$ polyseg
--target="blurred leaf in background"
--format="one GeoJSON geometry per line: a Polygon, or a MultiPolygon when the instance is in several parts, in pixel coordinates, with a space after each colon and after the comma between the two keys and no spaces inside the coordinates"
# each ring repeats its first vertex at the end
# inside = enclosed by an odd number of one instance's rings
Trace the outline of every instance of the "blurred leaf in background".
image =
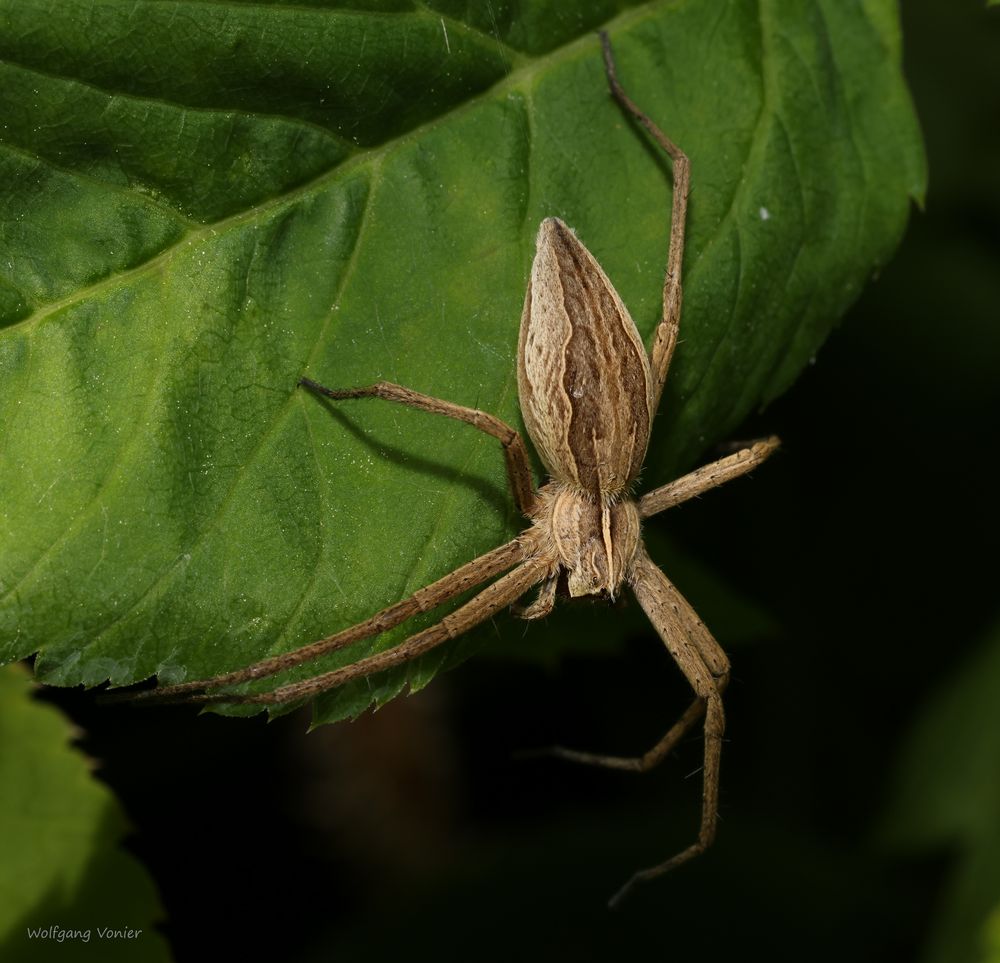
{"type": "MultiPolygon", "coordinates": [[[[302,373],[336,386],[389,379],[518,421],[513,359],[524,284],[539,219],[555,213],[573,225],[607,270],[646,336],[658,318],[669,210],[669,166],[608,98],[594,29],[609,27],[630,94],[684,146],[693,164],[682,341],[643,481],[660,484],[792,382],[868,279],[891,255],[926,178],[919,132],[901,72],[898,15],[890,0],[746,3],[678,2],[371,3],[372,10],[277,4],[147,4],[14,0],[0,8],[0,211],[4,215],[0,395],[0,656],[8,661],[37,652],[38,678],[60,685],[201,677],[295,646],[359,620],[508,537],[516,528],[496,444],[465,427],[376,402],[327,407],[293,388],[302,373]]],[[[428,682],[445,654],[319,700],[318,718],[331,722],[428,682]]]]}
{"type": "Polygon", "coordinates": [[[949,851],[955,853],[955,870],[944,894],[924,960],[928,963],[992,963],[1000,957],[997,922],[1000,911],[1000,688],[1000,622],[996,623],[951,679],[943,684],[918,718],[899,759],[894,796],[886,821],[885,836],[893,845],[912,851],[949,851]]]}
{"type": "Polygon", "coordinates": [[[170,958],[165,941],[154,926],[162,915],[153,883],[135,859],[121,847],[128,828],[123,812],[109,789],[92,776],[92,763],[70,745],[75,730],[59,711],[32,698],[37,688],[21,666],[0,667],[0,853],[0,958],[21,963],[43,963],[57,958],[109,961],[166,961],[170,958]],[[73,938],[59,942],[56,936],[28,938],[28,931],[51,928],[89,932],[88,941],[73,938]],[[133,938],[101,938],[97,928],[142,931],[133,938]]]}

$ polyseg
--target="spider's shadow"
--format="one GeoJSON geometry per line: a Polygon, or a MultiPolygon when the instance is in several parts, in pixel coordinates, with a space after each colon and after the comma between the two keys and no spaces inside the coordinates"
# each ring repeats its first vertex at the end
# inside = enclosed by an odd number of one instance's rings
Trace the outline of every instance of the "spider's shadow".
{"type": "MultiPolygon", "coordinates": [[[[476,492],[482,501],[488,504],[504,519],[516,514],[516,509],[507,490],[474,475],[466,475],[433,460],[378,439],[362,428],[342,409],[327,399],[313,395],[309,400],[317,402],[348,432],[372,451],[376,456],[441,481],[452,482],[458,479],[466,486],[476,492]]],[[[497,444],[497,457],[502,458],[499,444],[497,444]]]]}
{"type": "MultiPolygon", "coordinates": [[[[647,154],[653,159],[662,172],[665,183],[669,184],[672,192],[674,188],[673,166],[669,157],[662,148],[653,140],[651,135],[635,117],[623,111],[624,119],[642,145],[647,154]]],[[[691,195],[689,191],[688,206],[691,207],[691,195]]],[[[666,217],[669,218],[670,206],[666,210],[666,217]]]]}

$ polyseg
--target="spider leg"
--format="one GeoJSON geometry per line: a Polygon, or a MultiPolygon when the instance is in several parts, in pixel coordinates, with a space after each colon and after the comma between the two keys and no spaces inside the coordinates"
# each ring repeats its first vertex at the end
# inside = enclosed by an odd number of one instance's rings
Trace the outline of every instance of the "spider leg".
{"type": "Polygon", "coordinates": [[[611,899],[610,906],[616,906],[637,883],[656,878],[705,851],[714,840],[717,824],[721,747],[725,724],[721,695],[728,677],[728,659],[681,595],[640,547],[633,569],[635,595],[675,661],[691,685],[705,709],[703,783],[701,822],[696,841],[669,859],[635,873],[611,899]]]}
{"type": "Polygon", "coordinates": [[[632,772],[646,772],[658,765],[676,746],[691,727],[704,714],[705,704],[702,699],[695,699],[685,712],[655,745],[640,756],[631,757],[608,755],[577,750],[559,745],[516,752],[518,758],[530,758],[551,757],[579,764],[632,772]]]}
{"type": "Polygon", "coordinates": [[[467,563],[410,596],[380,611],[366,620],[323,639],[310,643],[295,650],[270,657],[245,668],[203,679],[137,692],[110,693],[102,696],[102,702],[137,701],[189,701],[190,695],[207,689],[233,685],[274,675],[388,630],[417,615],[440,605],[522,561],[533,548],[532,542],[519,537],[467,563]]]}
{"type": "Polygon", "coordinates": [[[472,599],[434,625],[416,633],[392,648],[308,680],[288,684],[268,692],[241,694],[211,693],[196,694],[183,701],[193,703],[278,705],[309,698],[356,679],[389,669],[417,658],[441,644],[463,634],[509,605],[543,578],[549,566],[546,559],[532,558],[517,567],[484,589],[472,599]]]}
{"type": "MultiPolygon", "coordinates": [[[[692,607],[665,575],[651,562],[643,549],[638,562],[649,565],[655,573],[659,604],[667,607],[656,626],[666,625],[672,637],[693,648],[711,672],[720,695],[729,682],[729,662],[726,655],[692,607]]],[[[585,752],[560,746],[551,747],[522,754],[534,757],[549,756],[577,763],[633,772],[646,772],[658,765],[676,746],[691,727],[705,712],[706,700],[697,696],[684,713],[654,746],[640,756],[628,757],[585,752]]]]}
{"type": "Polygon", "coordinates": [[[682,301],[682,271],[687,201],[690,183],[690,163],[686,155],[626,94],[618,79],[609,37],[603,30],[600,35],[608,83],[612,94],[619,104],[641,124],[671,159],[673,170],[673,191],[667,266],[664,283],[662,318],[656,330],[650,356],[653,391],[653,411],[656,411],[677,341],[682,301]]]}
{"type": "Polygon", "coordinates": [[[308,378],[302,377],[299,384],[320,395],[337,400],[374,397],[398,403],[427,412],[442,415],[469,424],[498,440],[502,443],[510,487],[519,510],[526,517],[532,517],[536,504],[534,486],[525,445],[519,432],[494,415],[429,396],[394,383],[382,381],[369,386],[347,389],[329,389],[308,378]]]}
{"type": "Polygon", "coordinates": [[[639,500],[639,513],[641,518],[646,518],[672,507],[748,472],[763,462],[779,447],[780,442],[776,435],[753,443],[739,451],[702,467],[642,496],[639,500]]]}
{"type": "Polygon", "coordinates": [[[558,573],[547,576],[543,582],[536,598],[533,602],[525,606],[517,604],[513,606],[513,612],[516,617],[526,620],[533,620],[546,617],[554,609],[558,582],[558,573]]]}

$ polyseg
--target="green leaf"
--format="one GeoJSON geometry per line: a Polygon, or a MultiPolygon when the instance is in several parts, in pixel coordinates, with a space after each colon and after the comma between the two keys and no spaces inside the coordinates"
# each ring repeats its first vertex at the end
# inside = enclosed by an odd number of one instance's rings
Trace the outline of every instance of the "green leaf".
{"type": "MultiPolygon", "coordinates": [[[[360,620],[509,537],[517,528],[496,443],[465,426],[374,401],[327,407],[293,387],[302,373],[336,387],[388,379],[519,422],[513,361],[524,286],[539,220],[554,213],[573,225],[613,279],[645,336],[658,320],[670,201],[669,165],[608,97],[594,30],[610,29],[623,83],[693,160],[682,340],[642,482],[660,485],[791,383],[867,280],[890,255],[925,184],[922,145],[900,69],[899,26],[892,0],[742,3],[688,2],[365,2],[354,4],[170,4],[116,0],[9,0],[0,7],[2,270],[0,352],[0,659],[40,652],[35,671],[50,684],[125,684],[157,673],[165,682],[207,675],[295,646],[360,620]]],[[[429,680],[445,654],[321,699],[320,719],[340,718],[429,680]]],[[[398,632],[340,656],[346,661],[399,640],[398,632]]]]}
{"type": "Polygon", "coordinates": [[[128,829],[124,814],[111,792],[91,775],[92,764],[70,744],[74,728],[58,711],[31,698],[35,687],[21,666],[0,667],[0,786],[0,852],[0,958],[25,962],[55,960],[64,952],[67,959],[134,960],[160,961],[170,959],[165,942],[153,925],[162,914],[153,884],[139,864],[120,845],[128,829]],[[133,936],[110,936],[106,930],[133,930],[133,936]]]}
{"type": "Polygon", "coordinates": [[[1000,701],[1000,623],[996,624],[973,654],[943,686],[916,721],[901,754],[883,835],[895,846],[916,851],[949,847],[956,851],[956,867],[943,899],[924,959],[930,963],[982,963],[998,958],[996,908],[1000,903],[1000,701]]]}

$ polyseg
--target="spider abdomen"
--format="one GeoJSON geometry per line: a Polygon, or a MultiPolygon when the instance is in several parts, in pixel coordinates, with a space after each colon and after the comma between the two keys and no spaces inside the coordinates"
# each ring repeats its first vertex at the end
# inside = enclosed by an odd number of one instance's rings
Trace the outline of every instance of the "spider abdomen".
{"type": "Polygon", "coordinates": [[[528,432],[551,476],[602,500],[626,490],[638,473],[644,460],[653,414],[653,393],[649,364],[642,340],[624,304],[595,258],[560,219],[549,217],[540,226],[521,324],[518,360],[518,379],[521,408],[528,432]]]}

